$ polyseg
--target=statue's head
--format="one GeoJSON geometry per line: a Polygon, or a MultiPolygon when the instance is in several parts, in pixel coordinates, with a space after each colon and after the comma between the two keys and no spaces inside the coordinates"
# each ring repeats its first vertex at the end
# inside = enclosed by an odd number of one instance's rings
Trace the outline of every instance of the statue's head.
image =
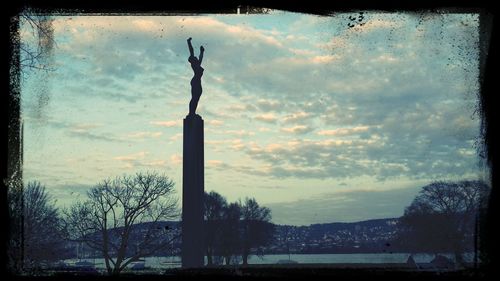
{"type": "Polygon", "coordinates": [[[188,60],[190,63],[199,64],[199,62],[198,58],[194,56],[190,56],[188,60]]]}

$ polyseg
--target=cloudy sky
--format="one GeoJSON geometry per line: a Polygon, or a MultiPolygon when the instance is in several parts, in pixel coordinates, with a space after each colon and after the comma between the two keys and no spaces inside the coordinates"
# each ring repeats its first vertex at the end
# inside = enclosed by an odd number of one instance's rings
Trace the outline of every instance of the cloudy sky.
{"type": "MultiPolygon", "coordinates": [[[[182,119],[187,115],[192,71],[188,62],[187,38],[192,36],[196,54],[200,45],[205,46],[203,92],[197,112],[205,119],[205,190],[219,192],[231,201],[254,196],[260,204],[271,207],[274,222],[302,225],[339,221],[349,221],[400,216],[422,186],[434,180],[478,179],[484,176],[474,143],[479,131],[480,117],[474,113],[478,91],[478,16],[474,14],[387,14],[365,12],[361,18],[358,13],[336,14],[326,17],[276,11],[266,15],[120,16],[53,16],[55,46],[50,60],[54,69],[50,73],[27,70],[22,83],[22,117],[24,124],[24,181],[38,180],[45,184],[60,206],[67,206],[79,198],[83,199],[88,188],[105,178],[149,170],[165,173],[175,181],[178,198],[182,193],[182,119]]],[[[29,27],[25,26],[21,29],[24,41],[30,43],[29,27]]]]}

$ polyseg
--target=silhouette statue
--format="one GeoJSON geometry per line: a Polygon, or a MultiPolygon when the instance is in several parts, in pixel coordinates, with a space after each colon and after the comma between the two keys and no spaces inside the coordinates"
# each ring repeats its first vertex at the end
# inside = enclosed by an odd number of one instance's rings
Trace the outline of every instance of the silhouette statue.
{"type": "Polygon", "coordinates": [[[191,96],[192,94],[191,100],[189,104],[189,115],[194,115],[198,104],[198,102],[202,93],[201,79],[204,70],[201,66],[202,60],[203,60],[204,48],[203,46],[200,47],[200,51],[199,58],[195,57],[193,49],[191,42],[192,38],[191,37],[187,39],[188,46],[190,53],[188,60],[190,63],[194,73],[194,75],[190,82],[191,86],[191,96]]]}

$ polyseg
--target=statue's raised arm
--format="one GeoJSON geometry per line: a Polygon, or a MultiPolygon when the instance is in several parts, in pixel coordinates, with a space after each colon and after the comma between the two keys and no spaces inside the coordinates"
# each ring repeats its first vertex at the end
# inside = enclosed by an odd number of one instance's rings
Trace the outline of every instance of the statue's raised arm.
{"type": "Polygon", "coordinates": [[[187,39],[188,46],[190,53],[190,57],[193,57],[194,56],[194,52],[191,42],[192,38],[191,37],[187,39]]]}
{"type": "Polygon", "coordinates": [[[204,47],[202,46],[200,46],[200,51],[199,60],[201,66],[201,64],[203,59],[204,51],[204,47]]]}

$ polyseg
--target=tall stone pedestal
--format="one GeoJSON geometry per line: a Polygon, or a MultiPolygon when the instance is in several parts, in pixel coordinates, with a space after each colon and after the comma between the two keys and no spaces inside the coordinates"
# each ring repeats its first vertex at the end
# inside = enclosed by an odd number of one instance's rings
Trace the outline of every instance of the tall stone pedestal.
{"type": "Polygon", "coordinates": [[[204,266],[204,248],[203,215],[204,181],[204,131],[203,120],[200,115],[189,115],[184,119],[183,136],[183,188],[182,211],[182,267],[187,268],[200,267],[204,266]]]}

